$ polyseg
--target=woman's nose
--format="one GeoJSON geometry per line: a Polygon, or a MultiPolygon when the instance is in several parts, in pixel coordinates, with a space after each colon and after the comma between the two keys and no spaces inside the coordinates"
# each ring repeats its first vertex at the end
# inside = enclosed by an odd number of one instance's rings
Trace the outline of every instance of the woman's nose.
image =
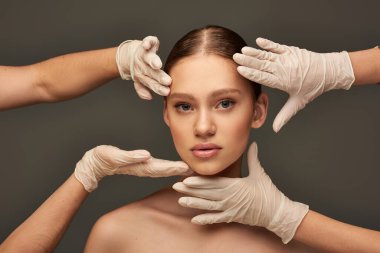
{"type": "Polygon", "coordinates": [[[209,112],[205,111],[201,111],[196,119],[195,125],[194,128],[195,135],[202,138],[209,137],[213,135],[215,135],[216,130],[216,126],[212,118],[212,116],[209,112]]]}

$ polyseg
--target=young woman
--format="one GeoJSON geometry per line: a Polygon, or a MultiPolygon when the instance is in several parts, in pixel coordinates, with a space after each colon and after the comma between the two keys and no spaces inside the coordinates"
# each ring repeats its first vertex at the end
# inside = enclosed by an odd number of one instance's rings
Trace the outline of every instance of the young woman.
{"type": "MultiPolygon", "coordinates": [[[[233,54],[239,51],[246,43],[238,34],[225,28],[213,26],[209,26],[189,32],[177,42],[167,59],[165,70],[172,78],[171,92],[164,102],[164,120],[170,129],[177,152],[196,174],[206,176],[241,177],[242,157],[247,145],[251,128],[260,128],[264,122],[267,114],[268,98],[266,94],[262,93],[259,85],[244,78],[235,70],[237,66],[232,59],[233,54]]],[[[122,207],[105,215],[97,221],[91,233],[84,252],[257,252],[315,252],[310,249],[295,243],[284,245],[279,238],[263,229],[235,223],[229,223],[200,226],[189,222],[193,217],[203,212],[196,209],[184,208],[178,204],[178,199],[184,195],[168,187],[140,201],[122,207]]]]}

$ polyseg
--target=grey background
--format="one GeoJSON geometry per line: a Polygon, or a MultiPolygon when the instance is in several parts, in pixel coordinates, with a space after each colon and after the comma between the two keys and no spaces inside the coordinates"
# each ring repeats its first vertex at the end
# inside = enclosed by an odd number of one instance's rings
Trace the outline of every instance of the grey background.
{"type": "MultiPolygon", "coordinates": [[[[160,55],[164,60],[175,41],[190,30],[208,24],[215,24],[229,27],[243,36],[250,45],[255,45],[255,37],[262,36],[290,45],[296,45],[320,52],[367,49],[380,43],[379,15],[380,1],[255,1],[125,1],[111,0],[61,1],[41,0],[29,1],[1,0],[0,5],[0,65],[25,65],[70,52],[111,47],[126,39],[140,39],[147,35],[157,35],[161,42],[160,55]]],[[[2,240],[38,207],[72,172],[76,164],[87,150],[101,144],[110,144],[126,149],[144,148],[150,150],[153,155],[165,159],[178,159],[169,132],[162,119],[162,99],[156,96],[152,102],[145,102],[137,98],[131,81],[115,80],[91,93],[80,98],[56,104],[46,104],[0,112],[0,239],[2,240]]],[[[286,100],[286,94],[278,91],[266,89],[270,97],[270,108],[267,122],[261,129],[252,132],[251,139],[258,141],[260,160],[272,179],[290,198],[309,204],[312,209],[339,220],[373,229],[380,230],[379,171],[380,88],[373,85],[346,91],[332,91],[322,96],[297,115],[278,135],[271,128],[274,117],[286,100]]],[[[97,191],[91,194],[73,221],[56,252],[77,252],[82,250],[92,225],[104,213],[143,197],[175,181],[175,178],[165,179],[148,179],[125,176],[114,176],[103,181],[97,191]]]]}

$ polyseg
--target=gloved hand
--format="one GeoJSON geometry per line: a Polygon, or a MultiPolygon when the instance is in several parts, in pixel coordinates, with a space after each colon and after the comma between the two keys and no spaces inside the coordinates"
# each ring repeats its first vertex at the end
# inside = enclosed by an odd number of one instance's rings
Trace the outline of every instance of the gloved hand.
{"type": "Polygon", "coordinates": [[[349,89],[355,80],[354,73],[348,53],[345,51],[338,53],[317,53],[295,47],[283,45],[262,38],[258,38],[256,42],[261,48],[269,51],[258,50],[258,49],[247,47],[242,48],[242,54],[237,53],[233,57],[236,63],[242,65],[238,67],[238,71],[241,75],[250,80],[261,84],[287,92],[290,96],[288,100],[275,119],[273,126],[274,131],[278,132],[289,120],[293,116],[307,104],[323,93],[333,89],[349,89]]]}
{"type": "Polygon", "coordinates": [[[153,36],[147,36],[142,41],[136,40],[128,40],[121,43],[117,50],[116,57],[116,61],[120,75],[125,80],[133,79],[136,91],[140,98],[150,100],[152,96],[149,89],[160,95],[165,96],[169,94],[170,90],[168,86],[171,84],[171,77],[162,70],[161,71],[162,63],[159,57],[156,53],[159,47],[159,40],[153,36]]]}
{"type": "Polygon", "coordinates": [[[99,181],[105,176],[117,174],[125,174],[137,176],[156,177],[164,177],[178,175],[189,175],[191,171],[186,163],[180,161],[176,162],[153,158],[148,151],[144,150],[125,151],[112,146],[103,145],[94,148],[87,152],[77,164],[75,170],[75,176],[83,185],[86,190],[90,192],[97,188],[99,181]]]}
{"type": "Polygon", "coordinates": [[[173,188],[177,191],[194,197],[180,197],[179,204],[185,207],[216,211],[220,212],[207,213],[196,216],[191,220],[193,223],[202,225],[207,224],[227,222],[236,222],[253,226],[259,226],[264,227],[273,232],[280,237],[284,243],[288,243],[293,237],[299,225],[309,209],[307,205],[297,202],[292,201],[279,191],[261,166],[257,156],[257,146],[254,142],[250,147],[248,153],[249,176],[244,178],[226,178],[188,177],[182,182],[174,184],[173,188]]]}

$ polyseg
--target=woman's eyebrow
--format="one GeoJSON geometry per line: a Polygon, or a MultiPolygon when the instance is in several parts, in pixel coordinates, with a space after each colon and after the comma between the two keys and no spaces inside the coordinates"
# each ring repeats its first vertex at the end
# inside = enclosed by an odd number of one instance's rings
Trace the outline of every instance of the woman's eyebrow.
{"type": "Polygon", "coordinates": [[[241,94],[241,91],[239,89],[235,89],[229,88],[231,89],[222,89],[212,92],[211,95],[213,97],[217,96],[224,95],[231,93],[235,93],[239,95],[241,94]]]}
{"type": "MultiPolygon", "coordinates": [[[[242,92],[238,89],[235,89],[229,88],[227,89],[221,89],[214,91],[210,94],[211,97],[215,97],[228,94],[234,93],[240,95],[241,93],[242,92]]],[[[182,93],[176,92],[169,95],[169,97],[173,99],[174,98],[182,99],[195,100],[195,98],[193,95],[186,93],[182,93]]]]}
{"type": "Polygon", "coordinates": [[[174,98],[182,99],[195,100],[195,97],[189,94],[185,93],[180,93],[176,92],[178,93],[173,93],[168,96],[173,99],[174,98]]]}

